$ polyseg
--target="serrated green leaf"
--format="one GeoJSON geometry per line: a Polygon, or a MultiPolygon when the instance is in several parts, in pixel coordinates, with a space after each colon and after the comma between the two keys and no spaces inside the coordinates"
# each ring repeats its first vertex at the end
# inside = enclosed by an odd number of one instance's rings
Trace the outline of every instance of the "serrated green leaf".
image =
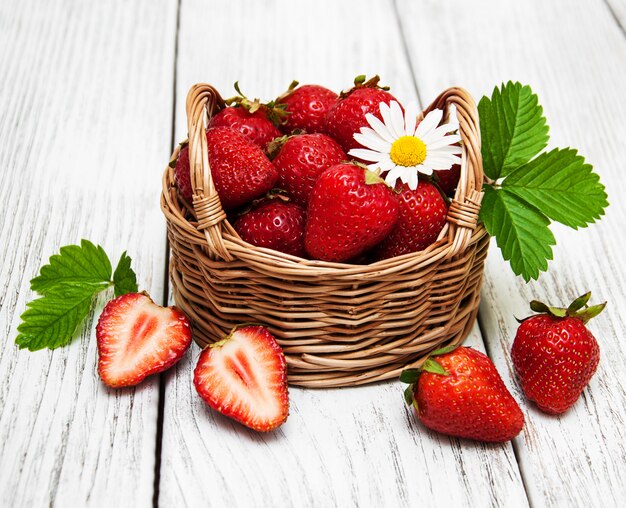
{"type": "Polygon", "coordinates": [[[547,126],[542,107],[538,103],[538,99],[529,86],[523,86],[519,83],[509,82],[499,88],[494,88],[491,98],[483,97],[478,105],[482,143],[482,151],[484,170],[485,174],[494,180],[506,176],[521,165],[528,162],[546,147],[549,139],[547,126]]]}
{"type": "Polygon", "coordinates": [[[125,251],[122,255],[114,272],[113,277],[114,289],[115,297],[128,293],[136,293],[138,290],[136,275],[131,266],[131,259],[125,251]]]}
{"type": "Polygon", "coordinates": [[[502,252],[504,259],[509,260],[514,273],[523,277],[527,281],[538,278],[540,272],[547,270],[547,261],[553,258],[551,246],[556,243],[553,235],[548,227],[550,221],[535,208],[504,189],[496,189],[486,185],[480,213],[481,218],[489,234],[495,237],[497,244],[502,252]]]}
{"type": "Polygon", "coordinates": [[[22,323],[18,327],[18,335],[15,342],[21,349],[26,348],[32,351],[48,348],[53,349],[68,344],[72,339],[78,327],[89,312],[93,296],[104,288],[92,285],[75,286],[64,285],[49,290],[46,295],[28,303],[27,308],[21,316],[22,323]]]}
{"type": "Polygon", "coordinates": [[[82,239],[80,245],[71,245],[60,248],[60,253],[50,257],[49,264],[43,266],[40,271],[40,275],[31,280],[31,289],[41,294],[45,294],[59,285],[86,285],[105,286],[110,282],[112,268],[109,260],[102,247],[95,245],[89,241],[82,239]]]}
{"type": "Polygon", "coordinates": [[[502,183],[502,187],[538,209],[549,218],[573,228],[584,227],[600,218],[608,204],[605,189],[591,165],[587,164],[582,156],[578,155],[575,149],[557,149],[544,153],[511,173],[502,183]]]}

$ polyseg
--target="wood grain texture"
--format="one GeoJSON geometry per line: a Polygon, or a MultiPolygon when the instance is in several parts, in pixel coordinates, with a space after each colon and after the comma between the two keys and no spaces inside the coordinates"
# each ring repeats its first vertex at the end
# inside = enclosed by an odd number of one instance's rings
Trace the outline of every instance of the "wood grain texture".
{"type": "Polygon", "coordinates": [[[614,16],[616,23],[618,23],[625,37],[626,37],[626,0],[605,0],[608,8],[612,15],[614,16]]]}
{"type": "MultiPolygon", "coordinates": [[[[0,225],[0,330],[0,506],[132,506],[152,505],[158,401],[158,379],[149,380],[135,390],[107,390],[98,377],[93,315],[86,322],[77,341],[67,348],[33,353],[21,351],[13,344],[20,315],[33,295],[28,284],[43,262],[61,246],[87,238],[104,246],[115,263],[123,250],[129,250],[140,286],[160,301],[164,292],[165,229],[158,205],[161,171],[170,149],[176,9],[176,1],[109,2],[27,1],[0,3],[0,63],[4,75],[0,91],[0,159],[4,162],[0,177],[1,220],[0,225]]],[[[102,296],[95,307],[96,317],[106,301],[102,296]]]]}
{"type": "Polygon", "coordinates": [[[601,345],[600,368],[577,404],[562,417],[547,417],[529,403],[522,404],[528,421],[524,431],[515,443],[532,506],[623,506],[626,502],[626,388],[624,364],[626,321],[620,308],[624,303],[626,276],[623,260],[626,208],[621,197],[626,190],[623,173],[626,132],[626,103],[622,98],[626,73],[626,41],[620,27],[603,1],[531,2],[502,1],[464,2],[411,2],[404,0],[397,2],[422,95],[433,96],[439,89],[456,83],[467,87],[478,98],[503,80],[513,79],[530,84],[539,96],[551,128],[551,146],[576,146],[595,167],[608,191],[610,204],[605,219],[588,229],[576,232],[563,227],[554,227],[557,244],[549,273],[529,285],[514,276],[493,245],[488,260],[480,316],[488,350],[518,400],[524,400],[513,374],[509,351],[518,325],[514,318],[529,315],[527,302],[535,298],[562,305],[588,290],[593,290],[595,302],[609,300],[609,307],[589,325],[601,345]],[[420,28],[438,23],[439,30],[415,29],[412,20],[420,19],[420,28]]]}
{"type": "MultiPolygon", "coordinates": [[[[512,507],[528,505],[511,445],[490,446],[438,436],[418,425],[412,412],[404,406],[401,383],[386,383],[351,389],[319,390],[291,389],[291,414],[286,424],[273,434],[260,436],[210,410],[199,398],[192,384],[193,370],[199,353],[197,348],[166,377],[160,500],[164,506],[180,505],[239,506],[411,506],[430,503],[454,506],[497,506],[506,500],[512,507]]],[[[298,8],[288,1],[241,2],[239,15],[232,22],[220,23],[233,14],[230,2],[213,2],[208,9],[203,2],[183,0],[181,8],[177,88],[176,139],[181,140],[187,136],[183,105],[187,89],[197,81],[208,81],[226,94],[237,78],[245,94],[269,99],[282,92],[294,77],[302,83],[320,83],[338,90],[347,87],[358,73],[379,73],[397,96],[410,101],[417,97],[391,2],[317,2],[298,8]]],[[[476,326],[472,340],[480,347],[480,335],[476,326]]]]}

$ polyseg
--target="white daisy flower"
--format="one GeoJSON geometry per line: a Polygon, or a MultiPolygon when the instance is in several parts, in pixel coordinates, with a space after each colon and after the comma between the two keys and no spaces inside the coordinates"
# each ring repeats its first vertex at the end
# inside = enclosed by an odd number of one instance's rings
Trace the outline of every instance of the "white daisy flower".
{"type": "Polygon", "coordinates": [[[417,126],[418,104],[410,104],[403,115],[400,105],[393,100],[389,105],[381,102],[380,111],[383,122],[370,113],[365,116],[370,127],[362,127],[359,133],[354,133],[354,139],[365,148],[351,149],[348,154],[368,162],[369,170],[380,170],[388,185],[394,188],[398,179],[407,184],[411,190],[416,190],[418,183],[418,173],[430,175],[436,170],[448,170],[455,164],[460,163],[461,147],[454,145],[461,140],[459,134],[448,134],[458,129],[458,124],[450,122],[439,126],[444,112],[440,109],[431,110],[417,126]]]}

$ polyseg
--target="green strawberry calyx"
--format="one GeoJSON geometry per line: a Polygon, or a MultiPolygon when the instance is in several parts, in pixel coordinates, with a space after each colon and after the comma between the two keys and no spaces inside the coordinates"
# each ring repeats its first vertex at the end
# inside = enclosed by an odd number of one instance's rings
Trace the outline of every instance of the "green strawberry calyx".
{"type": "MultiPolygon", "coordinates": [[[[589,306],[588,303],[591,297],[591,292],[587,292],[574,300],[567,308],[549,306],[537,300],[530,301],[530,307],[532,311],[542,314],[547,314],[556,318],[561,318],[574,317],[580,319],[585,324],[590,320],[600,314],[604,309],[607,304],[607,301],[597,305],[589,306]]],[[[522,323],[525,319],[517,320],[522,323]]]]}
{"type": "Polygon", "coordinates": [[[298,87],[299,83],[297,80],[293,80],[290,84],[287,90],[281,94],[275,99],[274,103],[279,103],[281,102],[293,93],[296,88],[298,87]]]}
{"type": "Polygon", "coordinates": [[[407,405],[412,405],[417,411],[418,407],[414,395],[415,386],[419,379],[420,375],[424,372],[445,376],[450,375],[439,362],[433,358],[442,355],[447,354],[455,350],[459,346],[447,346],[434,350],[423,362],[420,367],[405,369],[400,375],[400,381],[410,385],[404,390],[404,395],[407,405]]]}
{"type": "Polygon", "coordinates": [[[224,101],[227,106],[238,107],[242,107],[248,110],[251,115],[260,110],[264,111],[267,117],[274,125],[279,126],[284,124],[289,113],[286,109],[286,105],[277,103],[276,101],[270,101],[263,104],[259,98],[251,100],[241,91],[238,81],[235,81],[234,87],[238,95],[232,97],[224,100],[224,101]]]}
{"type": "Polygon", "coordinates": [[[352,87],[342,91],[339,96],[340,100],[346,97],[356,90],[360,88],[375,88],[387,91],[391,88],[388,86],[379,86],[380,76],[376,75],[369,79],[367,79],[366,75],[357,75],[354,80],[354,84],[352,87]]]}

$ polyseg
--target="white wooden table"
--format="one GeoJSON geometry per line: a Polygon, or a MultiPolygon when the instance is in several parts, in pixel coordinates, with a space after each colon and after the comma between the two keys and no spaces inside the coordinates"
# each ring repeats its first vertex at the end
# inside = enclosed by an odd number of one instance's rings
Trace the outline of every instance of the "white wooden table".
{"type": "MultiPolygon", "coordinates": [[[[140,0],[74,1],[0,0],[0,204],[0,330],[0,506],[304,506],[626,506],[625,272],[626,182],[626,2],[622,0],[502,1],[387,0],[313,1],[140,0]],[[468,341],[489,353],[527,417],[524,430],[511,444],[487,445],[437,435],[420,426],[403,402],[401,383],[391,382],[350,389],[320,390],[291,389],[291,416],[273,436],[253,433],[209,410],[195,393],[191,380],[199,349],[195,345],[183,361],[165,375],[153,377],[135,389],[107,390],[97,376],[93,315],[70,348],[30,353],[13,345],[20,314],[33,296],[28,285],[42,263],[61,246],[87,238],[103,245],[113,258],[128,249],[142,287],[158,301],[167,302],[165,222],[159,208],[160,177],[175,142],[185,138],[184,98],[193,82],[208,81],[227,93],[237,78],[248,94],[272,99],[294,79],[341,89],[360,73],[379,74],[399,98],[429,103],[445,86],[463,85],[478,98],[508,78],[532,85],[544,105],[554,146],[576,146],[594,164],[608,190],[611,205],[603,221],[581,232],[555,228],[558,243],[548,272],[537,282],[523,284],[493,248],[488,259],[479,320],[468,341]],[[595,301],[609,300],[608,310],[591,325],[602,347],[599,370],[575,407],[561,417],[546,416],[525,402],[512,373],[509,351],[516,328],[515,316],[525,316],[530,298],[562,302],[591,288],[595,301]]],[[[96,317],[106,301],[102,296],[94,313],[96,317]]]]}

